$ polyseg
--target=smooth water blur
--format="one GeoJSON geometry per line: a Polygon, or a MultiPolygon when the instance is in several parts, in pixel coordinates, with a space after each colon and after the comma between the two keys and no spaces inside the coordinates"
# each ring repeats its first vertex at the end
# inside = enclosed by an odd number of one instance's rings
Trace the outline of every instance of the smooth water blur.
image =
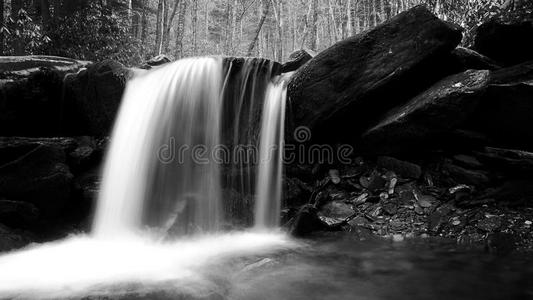
{"type": "Polygon", "coordinates": [[[221,107],[222,63],[221,58],[191,58],[178,61],[134,79],[128,83],[113,134],[106,161],[93,229],[94,234],[100,237],[121,238],[141,230],[146,226],[159,228],[164,232],[174,230],[181,234],[193,231],[216,231],[221,223],[221,194],[219,166],[210,160],[200,162],[196,160],[192,148],[199,146],[208,154],[219,144],[221,107]]]}
{"type": "Polygon", "coordinates": [[[282,80],[279,82],[273,83],[268,87],[264,104],[260,137],[259,160],[259,165],[256,186],[255,219],[255,227],[259,229],[274,228],[279,226],[282,189],[283,155],[285,124],[286,96],[286,83],[282,80]]]}
{"type": "Polygon", "coordinates": [[[147,239],[133,240],[127,243],[95,240],[81,237],[0,257],[0,298],[91,299],[162,299],[297,299],[330,299],[334,300],[355,299],[443,299],[533,299],[533,256],[522,253],[499,256],[487,253],[482,250],[460,248],[452,241],[423,239],[394,242],[379,239],[361,240],[349,234],[323,236],[310,240],[295,241],[277,233],[261,234],[248,232],[198,238],[162,243],[147,239]]]}

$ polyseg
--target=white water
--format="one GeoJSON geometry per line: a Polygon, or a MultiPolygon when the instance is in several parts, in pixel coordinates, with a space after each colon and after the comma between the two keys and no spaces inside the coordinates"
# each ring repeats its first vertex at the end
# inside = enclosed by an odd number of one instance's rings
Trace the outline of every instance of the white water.
{"type": "Polygon", "coordinates": [[[170,285],[179,293],[201,298],[218,287],[210,278],[210,268],[247,256],[265,255],[297,245],[275,229],[279,222],[282,165],[281,156],[284,127],[285,88],[283,84],[269,84],[265,99],[260,140],[260,163],[258,172],[255,223],[263,231],[228,233],[220,233],[220,225],[222,221],[220,167],[211,160],[194,160],[190,150],[196,145],[202,145],[208,153],[220,143],[222,110],[222,60],[218,58],[196,58],[183,60],[137,77],[128,83],[114,131],[103,174],[103,180],[91,236],[77,236],[58,242],[31,246],[26,249],[0,256],[0,298],[45,298],[50,299],[80,297],[87,295],[114,295],[132,284],[149,285],[170,285]],[[190,152],[180,152],[181,146],[185,146],[190,152]]]}
{"type": "Polygon", "coordinates": [[[259,154],[259,164],[256,188],[255,217],[255,224],[256,228],[261,229],[275,228],[279,226],[282,186],[283,160],[283,149],[285,125],[286,93],[286,86],[284,81],[280,80],[280,82],[270,84],[268,88],[264,104],[261,130],[259,154]]]}
{"type": "Polygon", "coordinates": [[[221,221],[220,204],[220,173],[218,165],[210,159],[206,163],[194,161],[191,152],[194,145],[205,146],[208,153],[219,143],[222,71],[221,60],[216,58],[192,58],[182,60],[133,80],[128,84],[113,134],[103,175],[103,181],[94,223],[94,234],[101,237],[120,238],[143,229],[144,224],[168,230],[176,224],[183,231],[216,231],[221,221]]]}

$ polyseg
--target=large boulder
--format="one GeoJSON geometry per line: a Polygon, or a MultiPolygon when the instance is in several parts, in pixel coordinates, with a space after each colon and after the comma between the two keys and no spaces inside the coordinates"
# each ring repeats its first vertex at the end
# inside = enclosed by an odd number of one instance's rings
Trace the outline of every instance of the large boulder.
{"type": "Polygon", "coordinates": [[[112,60],[106,60],[92,65],[78,73],[69,75],[65,79],[65,98],[67,115],[67,119],[66,123],[70,125],[71,135],[79,135],[102,136],[109,135],[119,108],[127,80],[133,76],[133,72],[120,63],[112,60]]]}
{"type": "Polygon", "coordinates": [[[443,142],[439,137],[462,125],[476,108],[489,82],[489,71],[472,71],[474,70],[447,77],[407,103],[391,111],[373,127],[365,132],[362,145],[373,151],[384,153],[390,153],[406,151],[412,151],[421,147],[428,148],[439,142],[443,142]]]}
{"type": "Polygon", "coordinates": [[[316,53],[310,50],[301,49],[293,52],[289,55],[288,61],[283,64],[281,69],[282,73],[285,73],[294,71],[298,69],[310,60],[315,56],[316,56],[316,53]]]}
{"type": "Polygon", "coordinates": [[[533,133],[531,129],[533,125],[533,61],[503,69],[494,72],[489,86],[482,102],[479,108],[468,124],[469,128],[482,133],[489,137],[493,142],[490,146],[512,148],[524,150],[533,150],[533,133]]]}
{"type": "Polygon", "coordinates": [[[474,44],[474,49],[480,53],[485,55],[497,61],[509,66],[531,60],[533,60],[533,20],[510,21],[506,21],[499,19],[493,19],[477,27],[474,44]]]}
{"type": "MultiPolygon", "coordinates": [[[[5,199],[28,202],[34,204],[45,216],[50,217],[57,216],[66,205],[71,195],[71,188],[73,177],[67,165],[67,160],[62,143],[49,143],[33,141],[26,142],[18,141],[3,141],[0,144],[0,152],[2,161],[0,163],[0,197],[5,199]]],[[[70,143],[65,140],[65,144],[70,143]]]]}
{"type": "Polygon", "coordinates": [[[437,18],[424,6],[417,6],[368,31],[340,42],[327,49],[316,56],[294,74],[288,85],[288,91],[295,126],[307,126],[315,130],[315,136],[333,138],[337,135],[346,135],[353,136],[362,131],[379,116],[391,108],[406,101],[446,75],[435,67],[460,43],[462,36],[460,28],[437,18]]]}
{"type": "Polygon", "coordinates": [[[64,107],[62,102],[63,92],[63,79],[66,74],[76,73],[90,63],[66,58],[45,56],[16,56],[14,57],[0,57],[0,136],[56,136],[63,133],[64,127],[62,123],[64,107]]]}

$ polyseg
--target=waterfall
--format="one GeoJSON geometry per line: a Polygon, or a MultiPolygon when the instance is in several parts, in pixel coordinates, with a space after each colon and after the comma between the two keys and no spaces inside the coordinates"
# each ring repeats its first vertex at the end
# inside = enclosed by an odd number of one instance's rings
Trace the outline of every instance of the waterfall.
{"type": "Polygon", "coordinates": [[[280,80],[269,85],[264,103],[259,150],[259,165],[256,186],[255,223],[255,227],[259,229],[273,228],[279,225],[282,185],[283,161],[283,154],[285,123],[286,95],[286,86],[284,80],[280,80]]]}
{"type": "Polygon", "coordinates": [[[181,60],[133,79],[127,86],[113,133],[103,174],[103,180],[92,231],[96,236],[113,238],[132,235],[148,227],[161,231],[166,235],[177,235],[219,231],[223,222],[232,222],[224,218],[224,203],[231,203],[232,199],[224,199],[223,185],[237,185],[237,191],[242,195],[255,193],[255,225],[259,228],[270,228],[278,226],[280,209],[282,164],[281,159],[284,126],[285,86],[281,80],[272,80],[272,63],[250,59],[226,62],[223,58],[191,58],[181,60]],[[214,161],[215,151],[230,149],[222,146],[237,146],[242,144],[259,147],[259,162],[254,166],[254,162],[214,161]],[[223,180],[223,168],[228,165],[238,174],[236,184],[234,175],[229,184],[223,180]]]}
{"type": "Polygon", "coordinates": [[[134,79],[127,86],[113,133],[103,175],[103,182],[98,202],[93,231],[96,236],[118,237],[134,233],[149,225],[169,230],[173,227],[182,231],[216,231],[221,222],[220,203],[220,167],[211,160],[203,161],[206,157],[194,157],[194,146],[204,147],[202,151],[210,152],[219,143],[222,71],[220,58],[192,58],[182,60],[134,79]]]}
{"type": "Polygon", "coordinates": [[[141,294],[144,286],[171,287],[179,298],[205,298],[218,284],[212,278],[211,270],[231,265],[235,258],[262,255],[298,246],[274,228],[278,226],[281,194],[282,157],[285,107],[285,86],[279,77],[273,78],[273,62],[255,59],[189,58],[139,75],[128,83],[106,158],[101,189],[94,220],[92,236],[76,235],[61,241],[31,246],[26,249],[0,256],[0,298],[36,298],[57,299],[83,298],[89,294],[98,298],[123,292],[123,288],[138,285],[141,294]],[[241,144],[259,147],[259,161],[217,161],[213,159],[219,149],[230,149],[241,144]],[[242,215],[255,216],[255,227],[262,230],[222,232],[227,218],[234,219],[242,215]],[[255,199],[255,213],[248,212],[246,199],[255,199]],[[241,198],[231,199],[223,189],[235,190],[241,198]]]}

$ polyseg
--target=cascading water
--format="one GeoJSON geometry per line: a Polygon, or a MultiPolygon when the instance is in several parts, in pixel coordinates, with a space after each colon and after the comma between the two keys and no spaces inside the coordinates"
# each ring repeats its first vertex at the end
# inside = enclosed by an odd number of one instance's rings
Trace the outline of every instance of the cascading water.
{"type": "Polygon", "coordinates": [[[98,236],[118,237],[141,230],[144,225],[148,225],[183,231],[216,231],[221,221],[220,206],[220,170],[210,157],[193,157],[199,151],[211,152],[219,143],[222,69],[220,59],[214,58],[183,59],[169,66],[133,80],[126,89],[122,109],[118,117],[104,171],[103,182],[94,224],[94,233],[98,236]]]}
{"type": "Polygon", "coordinates": [[[285,99],[285,90],[283,82],[271,83],[272,64],[251,65],[251,61],[244,60],[244,67],[235,75],[235,66],[226,67],[223,58],[196,58],[182,60],[139,76],[128,83],[106,160],[103,182],[96,211],[92,236],[77,236],[58,242],[33,247],[0,257],[0,297],[68,298],[89,295],[113,295],[115,286],[120,292],[122,284],[158,285],[171,286],[179,295],[184,294],[204,298],[216,288],[216,284],[206,279],[211,276],[208,266],[214,264],[223,265],[236,257],[265,254],[295,245],[282,234],[275,231],[264,231],[278,226],[281,189],[283,131],[285,99]],[[224,204],[231,201],[223,197],[224,183],[231,188],[240,187],[239,191],[256,193],[255,220],[260,232],[248,231],[225,233],[220,231],[224,218],[224,204]],[[211,158],[216,148],[227,141],[231,144],[243,143],[260,144],[259,165],[229,163],[232,169],[238,169],[238,179],[224,180],[223,167],[211,158]],[[258,77],[259,68],[267,68],[262,77],[258,77]],[[254,191],[251,187],[254,180],[257,184],[254,191]]]}
{"type": "Polygon", "coordinates": [[[256,188],[255,219],[255,227],[259,229],[275,228],[279,225],[282,185],[283,161],[283,150],[285,125],[286,93],[286,86],[284,80],[278,82],[269,84],[264,104],[259,153],[259,164],[256,188]]]}

